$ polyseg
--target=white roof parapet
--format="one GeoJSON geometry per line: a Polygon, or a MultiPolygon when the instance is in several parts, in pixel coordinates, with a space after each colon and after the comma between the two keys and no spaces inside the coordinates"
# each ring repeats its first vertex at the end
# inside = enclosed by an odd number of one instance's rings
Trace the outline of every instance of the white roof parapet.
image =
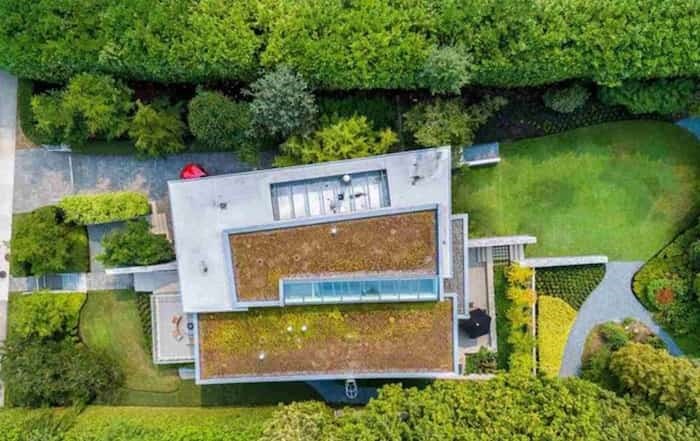
{"type": "Polygon", "coordinates": [[[585,256],[574,256],[554,257],[528,258],[524,259],[519,262],[521,265],[533,268],[557,267],[566,266],[584,265],[605,264],[608,262],[608,257],[601,255],[587,255],[585,256]]]}
{"type": "Polygon", "coordinates": [[[497,246],[518,245],[534,244],[537,243],[537,238],[533,236],[523,235],[518,235],[514,236],[500,236],[480,238],[469,238],[468,243],[468,248],[480,248],[497,246]]]}
{"type": "Polygon", "coordinates": [[[111,275],[126,274],[147,273],[165,271],[172,271],[177,270],[177,261],[167,262],[167,263],[145,266],[120,267],[114,268],[106,268],[105,271],[106,273],[111,275]]]}

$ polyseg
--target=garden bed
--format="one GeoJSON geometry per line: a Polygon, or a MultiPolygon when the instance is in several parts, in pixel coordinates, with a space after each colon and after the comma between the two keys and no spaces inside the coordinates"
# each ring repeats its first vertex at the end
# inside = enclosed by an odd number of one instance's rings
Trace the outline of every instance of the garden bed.
{"type": "Polygon", "coordinates": [[[307,306],[257,309],[245,312],[199,314],[199,351],[201,376],[203,380],[250,377],[275,377],[283,375],[346,375],[379,373],[420,372],[453,372],[453,314],[451,301],[442,302],[328,306],[307,306]]]}
{"type": "Polygon", "coordinates": [[[587,298],[599,284],[602,280],[605,274],[605,265],[601,264],[597,265],[579,265],[562,267],[540,268],[536,270],[536,289],[539,295],[546,295],[559,298],[563,300],[576,310],[578,310],[587,298]]]}
{"type": "Polygon", "coordinates": [[[247,233],[231,234],[229,238],[233,260],[237,297],[239,301],[277,300],[279,296],[279,279],[286,277],[318,277],[354,273],[397,272],[404,273],[437,274],[437,226],[436,211],[432,210],[320,224],[247,233]],[[334,225],[337,230],[336,234],[331,234],[331,229],[334,225]]]}

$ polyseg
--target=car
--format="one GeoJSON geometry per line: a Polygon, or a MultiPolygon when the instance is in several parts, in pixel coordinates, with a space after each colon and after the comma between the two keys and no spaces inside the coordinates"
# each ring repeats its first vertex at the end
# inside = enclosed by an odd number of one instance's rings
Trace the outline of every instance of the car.
{"type": "Polygon", "coordinates": [[[180,173],[180,179],[195,179],[210,176],[207,172],[201,165],[194,163],[189,163],[183,167],[180,173]]]}

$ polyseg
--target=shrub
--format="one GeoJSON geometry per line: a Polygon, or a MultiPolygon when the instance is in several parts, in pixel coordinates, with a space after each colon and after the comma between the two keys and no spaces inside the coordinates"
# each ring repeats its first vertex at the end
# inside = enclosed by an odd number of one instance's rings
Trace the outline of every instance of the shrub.
{"type": "Polygon", "coordinates": [[[562,88],[554,87],[547,89],[543,96],[543,101],[546,107],[560,113],[571,113],[583,107],[590,97],[590,91],[585,87],[579,84],[575,84],[570,86],[562,88]]]}
{"type": "Polygon", "coordinates": [[[294,164],[308,164],[335,160],[356,158],[386,153],[392,145],[397,143],[397,135],[389,129],[374,131],[364,116],[356,116],[346,119],[340,120],[329,126],[320,129],[306,137],[295,135],[280,147],[283,155],[275,159],[275,164],[279,166],[294,164]]]}
{"type": "Polygon", "coordinates": [[[168,108],[162,105],[144,104],[138,100],[137,105],[137,111],[131,123],[129,134],[134,141],[137,152],[142,155],[153,157],[164,156],[181,152],[186,148],[183,142],[184,124],[180,118],[180,110],[178,106],[168,108]]]}
{"type": "Polygon", "coordinates": [[[42,340],[9,338],[2,349],[0,376],[4,383],[8,385],[8,391],[14,405],[29,407],[62,406],[88,403],[97,397],[106,397],[120,385],[122,377],[114,362],[68,339],[60,340],[42,340]]]}
{"type": "Polygon", "coordinates": [[[671,356],[666,351],[653,348],[647,345],[631,343],[613,354],[611,358],[610,367],[611,371],[619,380],[625,391],[637,396],[675,416],[684,416],[692,419],[700,417],[700,368],[696,367],[688,360],[671,356]]]}
{"type": "Polygon", "coordinates": [[[32,100],[34,93],[34,82],[27,79],[18,79],[18,86],[17,94],[18,106],[18,114],[21,130],[25,137],[34,144],[38,145],[50,141],[41,135],[37,129],[35,121],[35,116],[32,107],[32,100]]]}
{"type": "Polygon", "coordinates": [[[609,366],[612,353],[611,348],[604,346],[598,350],[583,361],[581,368],[581,378],[599,385],[613,391],[618,389],[618,385],[610,371],[609,366]]]}
{"type": "Polygon", "coordinates": [[[536,290],[551,296],[560,298],[565,301],[575,309],[578,310],[587,298],[603,279],[605,272],[605,265],[587,265],[560,267],[544,268],[538,269],[536,273],[536,290]]]}
{"type": "Polygon", "coordinates": [[[97,224],[122,221],[149,214],[150,208],[147,197],[141,193],[124,191],[91,195],[80,195],[66,196],[60,201],[59,206],[64,212],[66,221],[84,225],[97,224]]]}
{"type": "Polygon", "coordinates": [[[689,249],[689,261],[691,270],[698,272],[700,272],[700,240],[696,240],[696,241],[692,243],[689,249]]]}
{"type": "Polygon", "coordinates": [[[564,301],[558,298],[545,295],[538,295],[538,331],[539,365],[540,370],[546,374],[554,376],[558,375],[569,333],[574,323],[576,316],[576,311],[564,301]]]}
{"type": "Polygon", "coordinates": [[[465,108],[459,99],[448,100],[438,99],[431,103],[423,102],[413,107],[405,116],[405,126],[412,134],[417,144],[424,147],[430,147],[448,145],[455,147],[472,145],[476,130],[483,124],[496,112],[508,102],[504,98],[498,97],[489,97],[480,103],[465,108]]]}
{"type": "Polygon", "coordinates": [[[637,114],[650,113],[671,114],[688,110],[694,98],[696,87],[693,80],[685,79],[663,79],[651,81],[628,81],[617,87],[610,88],[606,87],[599,89],[600,100],[609,105],[621,105],[625,107],[631,112],[637,114]]]}
{"type": "Polygon", "coordinates": [[[102,244],[104,251],[96,258],[107,267],[139,265],[151,265],[171,261],[175,258],[172,246],[165,236],[151,233],[149,224],[144,220],[128,221],[124,229],[112,231],[103,237],[102,244]]]}
{"type": "Polygon", "coordinates": [[[615,323],[605,323],[599,327],[599,332],[607,345],[613,351],[617,351],[630,341],[630,337],[624,328],[615,323]]]}
{"type": "Polygon", "coordinates": [[[463,50],[455,47],[447,46],[441,48],[436,47],[431,51],[425,62],[419,75],[420,80],[423,86],[427,88],[434,94],[459,94],[462,87],[468,83],[470,78],[470,60],[463,50]]]}
{"type": "Polygon", "coordinates": [[[347,119],[356,116],[365,116],[374,129],[390,128],[395,131],[398,131],[398,121],[400,113],[398,104],[393,102],[387,98],[379,96],[360,96],[355,95],[342,98],[328,97],[319,97],[319,113],[322,124],[327,125],[342,119],[347,119]]]}
{"type": "Polygon", "coordinates": [[[328,431],[333,421],[333,416],[330,409],[323,402],[299,402],[280,407],[266,425],[260,441],[315,441],[321,439],[322,435],[328,431]]]}
{"type": "Polygon", "coordinates": [[[45,339],[50,338],[77,337],[76,333],[80,312],[87,296],[83,293],[33,293],[25,295],[16,294],[11,297],[11,307],[10,334],[23,340],[30,339],[45,339]]]}
{"type": "Polygon", "coordinates": [[[128,115],[134,106],[131,100],[132,91],[120,82],[108,76],[89,74],[78,74],[70,80],[65,90],[50,92],[44,95],[36,96],[32,99],[32,107],[37,123],[37,128],[41,135],[53,141],[66,142],[79,146],[89,138],[103,137],[110,139],[117,138],[128,130],[128,115]]]}
{"type": "Polygon", "coordinates": [[[285,138],[296,132],[304,132],[312,126],[318,113],[318,109],[313,96],[306,81],[299,75],[285,67],[281,67],[276,70],[268,73],[251,85],[251,94],[253,99],[250,105],[251,116],[254,127],[271,136],[285,138]]]}
{"type": "Polygon", "coordinates": [[[496,353],[489,350],[482,346],[477,353],[471,354],[467,354],[465,357],[465,373],[470,374],[482,374],[495,373],[497,370],[497,357],[496,353]]]}
{"type": "Polygon", "coordinates": [[[658,310],[662,310],[671,306],[675,301],[677,297],[683,297],[687,288],[683,282],[677,279],[669,279],[663,278],[661,279],[656,279],[651,281],[647,287],[647,301],[658,310]]]}
{"type": "Polygon", "coordinates": [[[149,293],[136,293],[136,305],[144,337],[144,345],[148,352],[150,353],[152,349],[152,328],[151,301],[151,297],[149,293]]]}
{"type": "Polygon", "coordinates": [[[198,145],[207,150],[239,150],[241,146],[250,142],[248,138],[251,127],[251,118],[249,106],[247,103],[233,101],[219,92],[199,90],[196,96],[189,102],[188,123],[190,130],[197,140],[198,145]]]}
{"type": "Polygon", "coordinates": [[[13,220],[10,261],[11,272],[13,276],[18,277],[66,272],[86,272],[89,267],[89,257],[87,233],[84,227],[66,224],[62,212],[57,207],[47,206],[26,214],[16,215],[13,220]]]}
{"type": "Polygon", "coordinates": [[[509,360],[510,372],[527,375],[532,373],[534,366],[532,351],[535,347],[535,340],[533,335],[532,310],[536,300],[535,293],[531,288],[533,269],[515,264],[511,264],[506,271],[507,285],[506,295],[512,303],[506,313],[511,329],[508,336],[508,342],[511,346],[511,354],[509,360]]]}

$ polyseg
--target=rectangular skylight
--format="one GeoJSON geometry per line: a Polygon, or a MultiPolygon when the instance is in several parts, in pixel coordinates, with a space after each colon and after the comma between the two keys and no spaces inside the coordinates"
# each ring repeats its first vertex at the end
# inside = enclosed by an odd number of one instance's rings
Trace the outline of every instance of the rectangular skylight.
{"type": "Polygon", "coordinates": [[[388,207],[390,203],[386,173],[384,170],[373,171],[280,183],[271,184],[271,195],[275,220],[283,220],[368,210],[388,207]]]}

